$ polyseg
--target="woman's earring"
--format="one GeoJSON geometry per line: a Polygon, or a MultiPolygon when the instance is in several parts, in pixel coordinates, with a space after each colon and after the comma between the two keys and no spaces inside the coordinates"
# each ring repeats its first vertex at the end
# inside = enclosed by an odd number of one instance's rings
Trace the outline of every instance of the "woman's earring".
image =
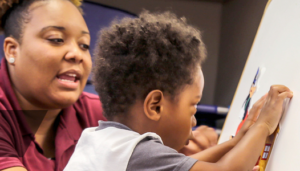
{"type": "Polygon", "coordinates": [[[15,58],[11,57],[9,59],[9,63],[13,64],[15,62],[15,58]]]}

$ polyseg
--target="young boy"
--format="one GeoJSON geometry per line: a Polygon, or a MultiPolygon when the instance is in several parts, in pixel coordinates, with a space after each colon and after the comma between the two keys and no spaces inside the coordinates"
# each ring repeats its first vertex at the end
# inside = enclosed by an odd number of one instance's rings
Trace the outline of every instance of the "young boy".
{"type": "Polygon", "coordinates": [[[206,51],[198,30],[186,23],[185,19],[179,19],[173,14],[169,12],[157,14],[151,14],[145,11],[136,19],[124,19],[118,24],[114,24],[109,28],[102,31],[96,54],[94,73],[95,87],[100,96],[104,112],[109,121],[105,122],[99,121],[99,127],[86,129],[82,134],[74,153],[64,171],[74,170],[125,171],[157,171],[161,170],[188,171],[207,171],[212,170],[216,171],[223,170],[237,171],[252,170],[264,145],[267,136],[275,130],[281,115],[283,99],[292,97],[292,93],[287,87],[279,85],[272,86],[267,96],[261,98],[250,112],[247,120],[237,135],[232,139],[222,144],[215,146],[191,156],[186,156],[177,152],[193,137],[192,127],[196,126],[196,120],[194,116],[197,104],[201,99],[204,82],[201,65],[206,56],[206,51]]]}

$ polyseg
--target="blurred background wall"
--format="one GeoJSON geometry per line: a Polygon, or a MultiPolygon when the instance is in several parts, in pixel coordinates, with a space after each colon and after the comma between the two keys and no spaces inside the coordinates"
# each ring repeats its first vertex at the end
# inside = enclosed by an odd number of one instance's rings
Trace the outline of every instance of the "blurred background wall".
{"type": "MultiPolygon", "coordinates": [[[[92,38],[91,45],[91,55],[93,52],[93,46],[95,43],[97,33],[100,28],[108,26],[111,21],[116,18],[129,17],[134,17],[144,9],[151,11],[162,11],[169,10],[175,13],[179,16],[185,16],[188,22],[201,30],[203,34],[203,38],[208,50],[208,57],[203,66],[203,70],[205,78],[205,87],[201,104],[217,105],[222,106],[229,106],[231,102],[247,58],[258,27],[266,4],[268,0],[87,0],[83,5],[84,15],[91,33],[92,38]]],[[[94,92],[93,87],[89,84],[86,88],[87,91],[94,92]]],[[[3,40],[3,36],[0,35],[0,46],[2,46],[3,40]]]]}
{"type": "Polygon", "coordinates": [[[203,38],[208,50],[208,57],[203,66],[203,70],[205,78],[205,86],[203,96],[201,103],[222,106],[229,106],[231,102],[236,89],[257,30],[267,2],[269,0],[90,0],[90,1],[110,6],[124,10],[134,14],[138,14],[144,9],[151,11],[159,11],[170,10],[174,12],[179,16],[185,16],[189,23],[200,29],[203,33],[203,38]]]}

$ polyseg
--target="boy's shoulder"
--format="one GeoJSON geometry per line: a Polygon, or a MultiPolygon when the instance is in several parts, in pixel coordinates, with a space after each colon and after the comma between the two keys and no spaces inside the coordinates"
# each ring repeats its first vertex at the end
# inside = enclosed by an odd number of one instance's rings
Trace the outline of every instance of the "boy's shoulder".
{"type": "Polygon", "coordinates": [[[188,171],[197,161],[197,160],[184,155],[184,154],[179,153],[175,150],[167,146],[163,145],[161,141],[160,142],[157,138],[151,137],[146,137],[138,143],[135,148],[132,154],[128,163],[127,169],[128,171],[133,170],[145,171],[158,170],[162,170],[183,171],[181,170],[188,171]]]}
{"type": "MultiPolygon", "coordinates": [[[[148,132],[141,135],[122,124],[115,122],[107,122],[99,121],[105,123],[106,127],[100,124],[100,129],[111,128],[118,134],[123,134],[124,138],[122,143],[127,145],[126,149],[130,149],[133,148],[133,151],[128,154],[129,159],[126,170],[128,171],[135,170],[143,171],[164,170],[181,171],[185,170],[188,171],[197,161],[197,160],[189,157],[177,152],[176,150],[164,145],[159,135],[152,132],[148,132]],[[133,143],[125,143],[130,141],[133,143]]],[[[119,142],[118,146],[121,145],[120,140],[119,142]]]]}
{"type": "Polygon", "coordinates": [[[137,170],[141,171],[160,170],[189,170],[197,160],[191,158],[179,153],[175,150],[164,145],[159,135],[149,132],[142,135],[133,131],[125,125],[116,122],[106,121],[99,121],[99,127],[88,128],[84,130],[80,138],[73,154],[65,170],[65,171],[82,168],[88,168],[88,170],[105,170],[109,171],[122,170],[137,170]],[[89,160],[84,161],[83,158],[88,158],[89,160]]]}

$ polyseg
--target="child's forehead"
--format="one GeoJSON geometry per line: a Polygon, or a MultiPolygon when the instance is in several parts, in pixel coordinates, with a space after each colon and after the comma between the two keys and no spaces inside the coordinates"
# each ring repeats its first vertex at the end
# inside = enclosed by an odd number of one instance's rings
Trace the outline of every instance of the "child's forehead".
{"type": "Polygon", "coordinates": [[[204,76],[202,70],[203,69],[199,66],[197,67],[196,67],[195,71],[192,77],[193,79],[193,83],[189,86],[194,87],[192,86],[199,88],[203,87],[204,85],[204,76]]]}
{"type": "Polygon", "coordinates": [[[201,99],[202,97],[202,93],[204,85],[204,83],[203,74],[201,73],[197,74],[196,74],[195,78],[192,84],[187,84],[178,92],[176,97],[177,99],[177,101],[186,100],[187,98],[196,99],[201,99]]]}
{"type": "Polygon", "coordinates": [[[194,73],[194,78],[193,82],[189,87],[191,92],[192,90],[195,94],[193,95],[198,96],[202,96],[202,92],[204,87],[204,78],[203,73],[201,69],[202,68],[198,68],[195,74],[194,73]]]}

